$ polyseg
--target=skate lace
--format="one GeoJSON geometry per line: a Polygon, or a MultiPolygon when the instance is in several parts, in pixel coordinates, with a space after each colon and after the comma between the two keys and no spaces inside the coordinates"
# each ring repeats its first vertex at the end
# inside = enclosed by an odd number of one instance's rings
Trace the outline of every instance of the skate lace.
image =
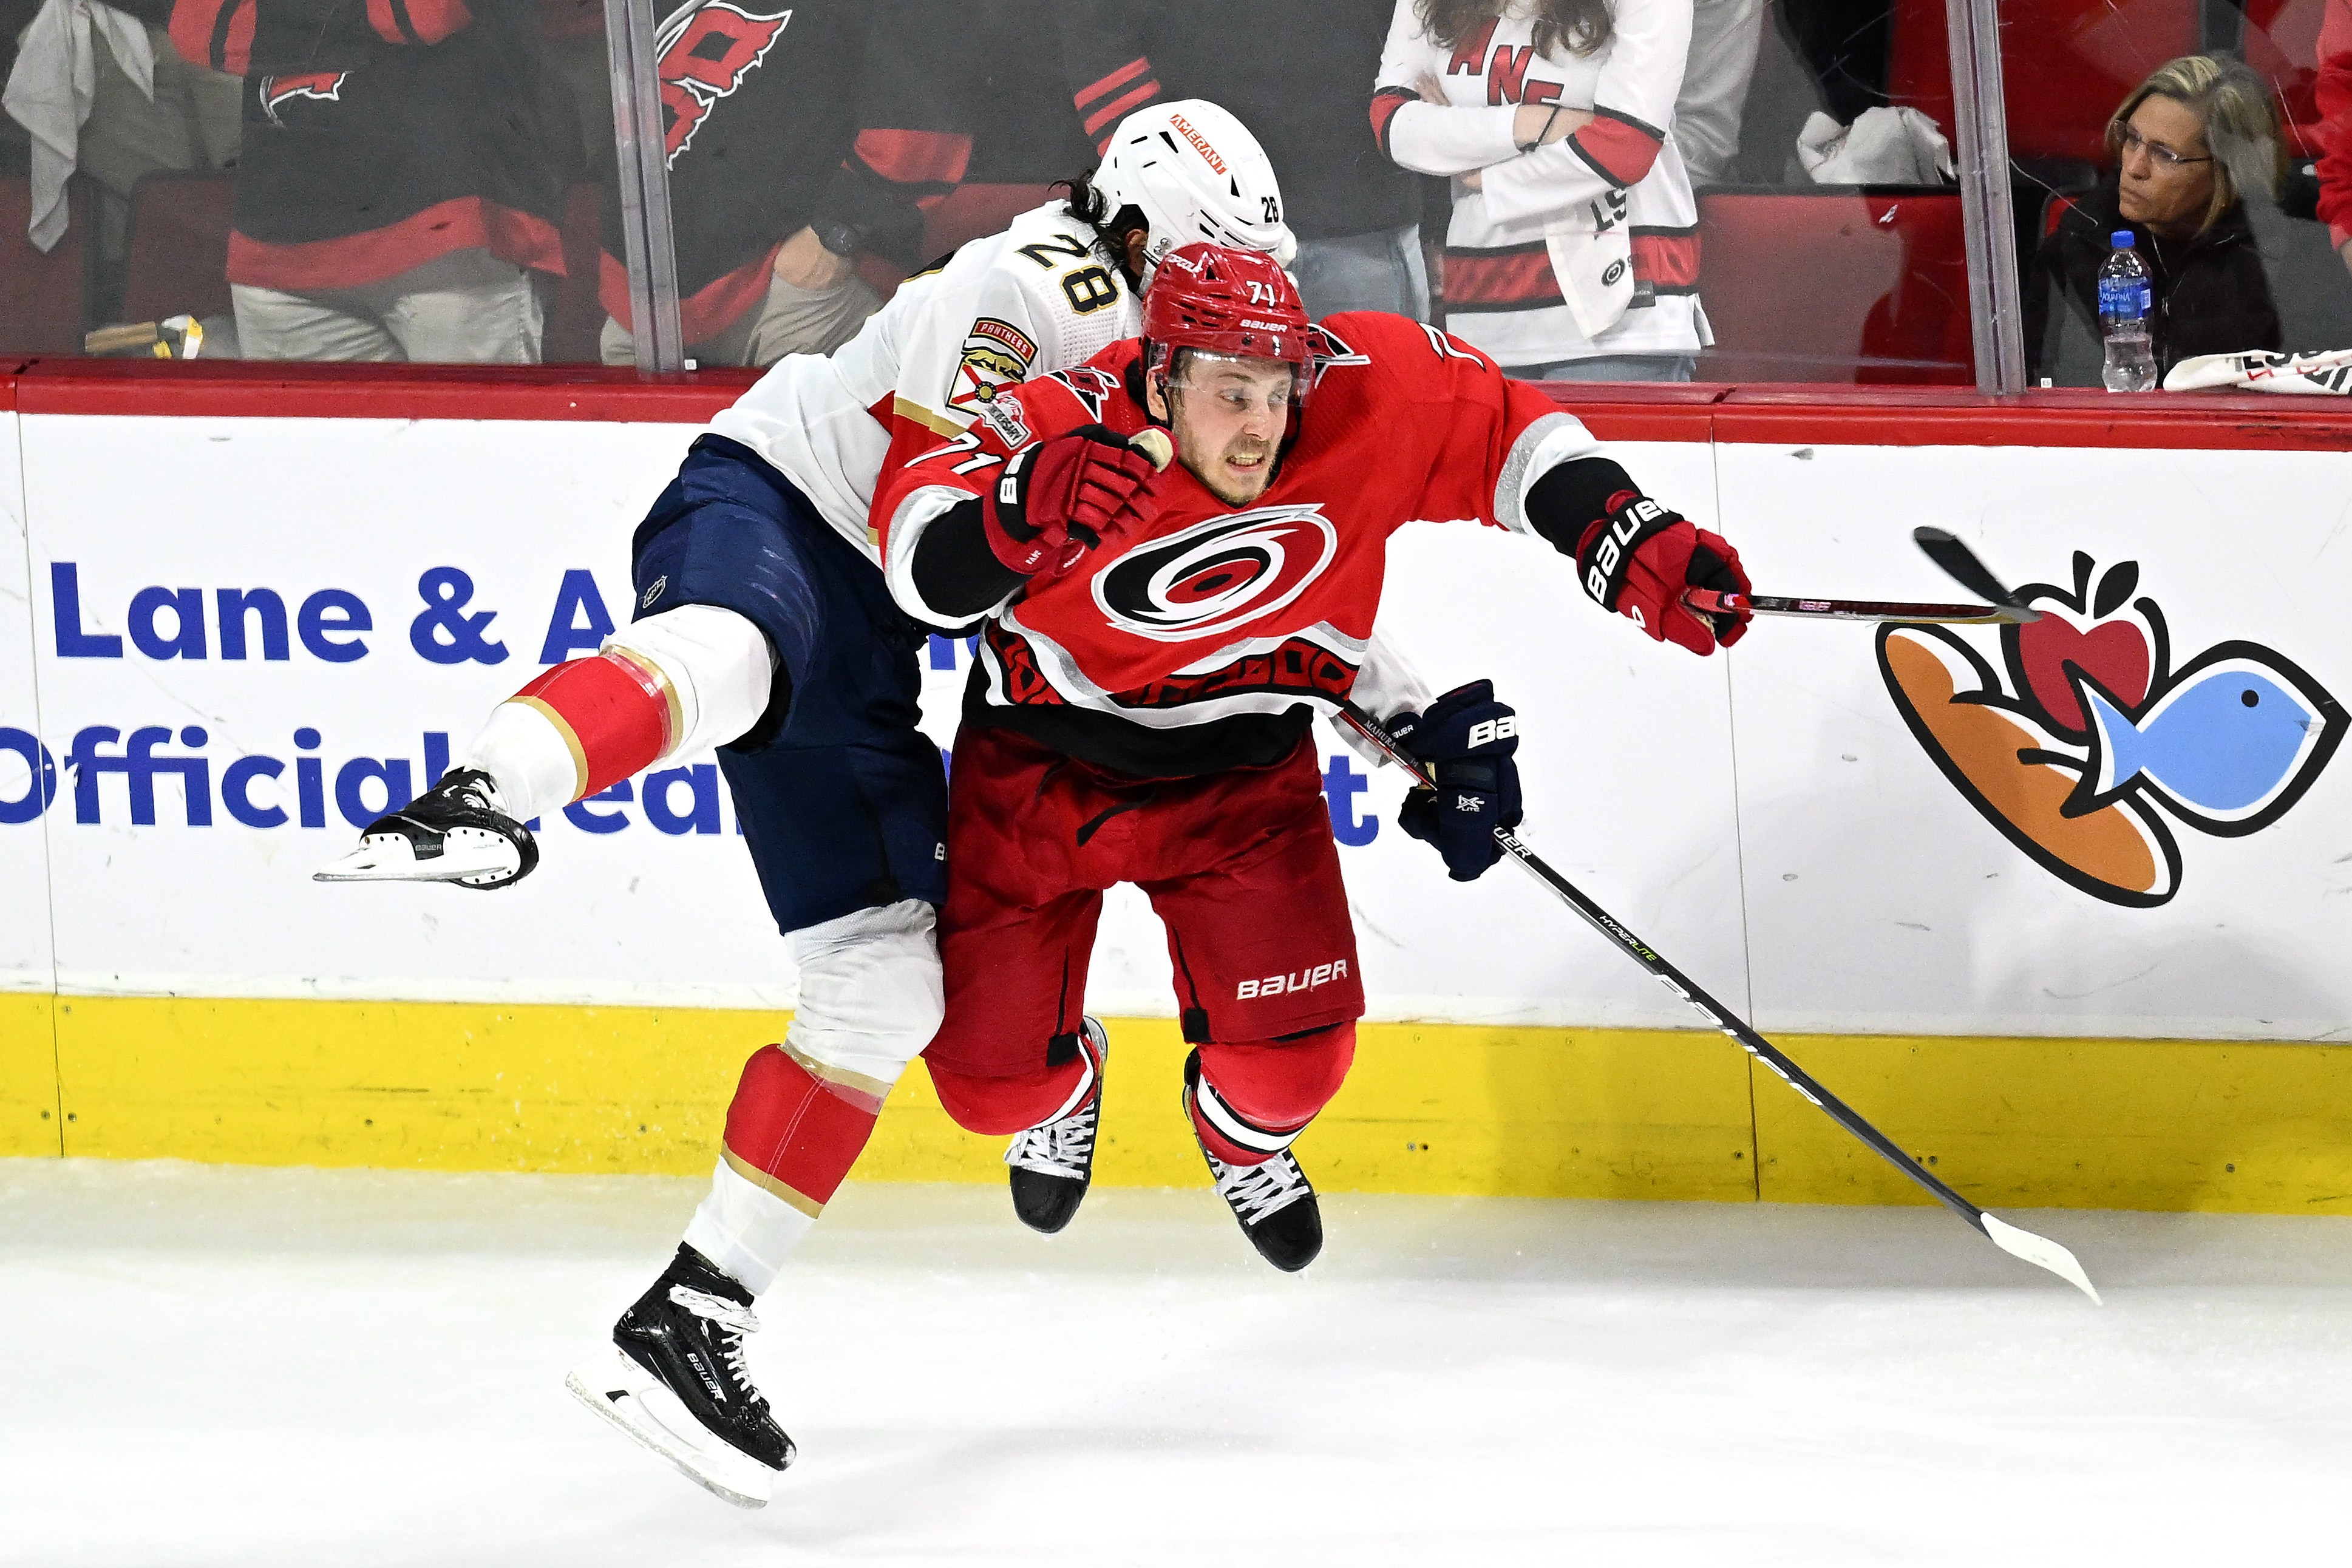
{"type": "Polygon", "coordinates": [[[494,784],[488,773],[470,769],[452,778],[447,784],[447,797],[456,803],[474,810],[497,815],[505,815],[496,796],[494,784]]]}
{"type": "Polygon", "coordinates": [[[1006,1165],[1037,1173],[1076,1180],[1085,1176],[1097,1129],[1099,1100],[1079,1112],[1018,1134],[1006,1151],[1006,1165]]]}
{"type": "Polygon", "coordinates": [[[1218,1190],[1245,1224],[1254,1224],[1311,1194],[1311,1188],[1297,1163],[1286,1151],[1255,1166],[1237,1168],[1210,1157],[1218,1190]]]}
{"type": "Polygon", "coordinates": [[[764,1403],[751,1378],[746,1362],[746,1348],[742,1336],[759,1331],[760,1322],[751,1307],[682,1285],[676,1285],[669,1291],[670,1301],[713,1326],[713,1338],[721,1361],[738,1389],[751,1402],[764,1403]]]}

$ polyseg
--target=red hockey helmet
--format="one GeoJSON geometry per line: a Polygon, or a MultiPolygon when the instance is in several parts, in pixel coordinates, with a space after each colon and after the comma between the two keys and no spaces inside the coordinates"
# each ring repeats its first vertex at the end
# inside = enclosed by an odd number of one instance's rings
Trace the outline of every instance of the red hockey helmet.
{"type": "Polygon", "coordinates": [[[1193,242],[1172,250],[1158,266],[1142,304],[1142,337],[1165,352],[1188,348],[1225,355],[1285,361],[1303,369],[1309,363],[1307,313],[1290,277],[1270,255],[1193,242]]]}
{"type": "Polygon", "coordinates": [[[1143,297],[1142,316],[1146,374],[1168,397],[1176,382],[1177,358],[1181,351],[1287,362],[1291,370],[1285,444],[1298,434],[1298,420],[1314,377],[1307,313],[1290,277],[1271,255],[1195,242],[1177,248],[1160,261],[1143,297]]]}

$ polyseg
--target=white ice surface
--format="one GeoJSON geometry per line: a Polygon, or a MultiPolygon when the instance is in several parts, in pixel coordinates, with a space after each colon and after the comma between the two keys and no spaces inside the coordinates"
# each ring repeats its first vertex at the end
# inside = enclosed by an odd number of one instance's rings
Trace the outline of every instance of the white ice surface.
{"type": "Polygon", "coordinates": [[[814,1568],[834,1563],[1302,1564],[2092,1564],[2341,1560],[2352,1458],[2352,1220],[2038,1212],[2013,1217],[2073,1247],[2107,1294],[2104,1311],[1937,1211],[1341,1197],[1326,1200],[1330,1246],[1304,1277],[1277,1277],[1255,1260],[1210,1192],[1097,1191],[1065,1236],[1029,1236],[993,1188],[849,1188],[765,1301],[751,1360],[803,1452],[764,1512],[730,1510],[596,1423],[564,1394],[562,1376],[667,1256],[701,1184],[663,1179],[428,1176],[18,1160],[0,1164],[0,1563],[64,1568],[302,1564],[814,1568]]]}

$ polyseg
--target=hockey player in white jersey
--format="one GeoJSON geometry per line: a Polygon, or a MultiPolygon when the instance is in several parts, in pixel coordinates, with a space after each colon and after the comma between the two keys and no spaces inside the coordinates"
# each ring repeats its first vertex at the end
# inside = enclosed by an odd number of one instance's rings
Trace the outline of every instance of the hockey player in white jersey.
{"type": "MultiPolygon", "coordinates": [[[[1199,237],[1284,256],[1292,247],[1273,170],[1245,127],[1213,103],[1157,104],[1124,121],[1102,166],[1069,192],[916,277],[835,354],[785,358],[701,434],[633,541],[636,619],[593,656],[554,666],[499,706],[456,768],[415,802],[370,824],[358,849],[318,874],[327,881],[443,881],[495,889],[530,873],[539,852],[523,823],[680,753],[715,746],[769,904],[799,967],[801,1000],[783,1040],[751,1056],[730,1103],[714,1181],[667,1270],[617,1323],[612,1346],[574,1371],[569,1384],[584,1402],[722,1498],[758,1507],[794,1451],[744,1367],[743,1336],[759,1326],[751,1310],[865,1146],[887,1093],[936,1030],[944,1006],[933,918],[946,894],[946,799],[939,750],[915,728],[925,629],[892,603],[866,525],[872,490],[894,436],[929,445],[961,433],[1001,387],[1071,366],[1139,329],[1138,296],[1160,256],[1199,237]]],[[[1068,1217],[1087,1166],[1016,1157],[1014,1191],[1046,1195],[1023,1212],[1068,1217]]],[[[1427,694],[1395,664],[1382,708],[1412,706],[1427,694]]]]}

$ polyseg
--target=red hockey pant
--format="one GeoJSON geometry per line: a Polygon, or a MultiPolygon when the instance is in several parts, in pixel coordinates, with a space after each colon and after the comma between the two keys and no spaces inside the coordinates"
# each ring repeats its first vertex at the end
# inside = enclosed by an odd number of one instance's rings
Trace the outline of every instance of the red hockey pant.
{"type": "Polygon", "coordinates": [[[945,1021],[923,1058],[945,1107],[968,1131],[1009,1134],[1050,1117],[1076,1088],[1084,1069],[1063,1040],[1077,1031],[1103,890],[1130,881],[1145,891],[1166,927],[1184,1038],[1201,1048],[1202,1073],[1224,1104],[1258,1128],[1283,1133],[1305,1124],[1338,1091],[1353,1054],[1354,1021],[1364,1010],[1354,936],[1311,742],[1272,767],[1148,783],[1104,772],[1001,730],[966,727],[958,737],[950,779],[949,897],[939,925],[946,998],[945,1021]]]}

